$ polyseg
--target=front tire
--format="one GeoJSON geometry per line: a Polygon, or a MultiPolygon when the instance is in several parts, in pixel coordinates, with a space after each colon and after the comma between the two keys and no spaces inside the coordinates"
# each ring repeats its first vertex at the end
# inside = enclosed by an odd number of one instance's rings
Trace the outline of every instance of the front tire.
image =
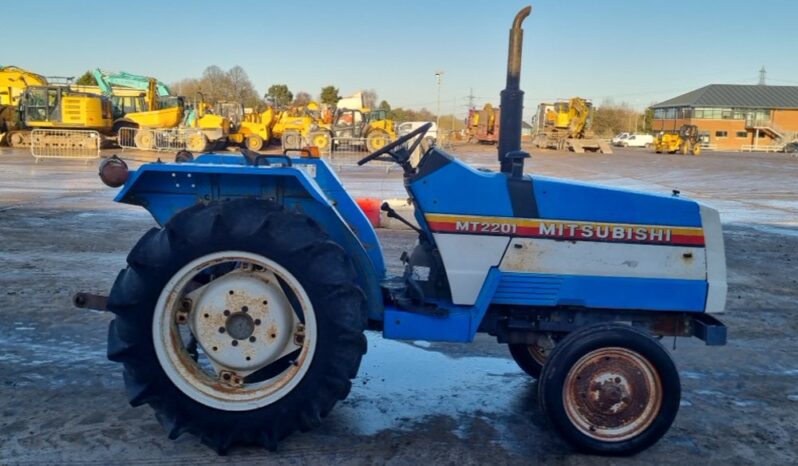
{"type": "Polygon", "coordinates": [[[391,142],[389,134],[385,131],[380,129],[373,129],[366,137],[366,143],[367,149],[369,153],[373,153],[382,148],[391,142]]]}
{"type": "Polygon", "coordinates": [[[178,213],[161,229],[153,229],[143,236],[128,256],[128,267],[120,272],[109,297],[108,307],[116,316],[109,326],[108,359],[124,364],[124,380],[131,405],[149,404],[171,439],[189,431],[221,454],[236,443],[256,443],[275,450],[278,441],[296,430],[307,431],[317,426],[338,400],[343,400],[348,394],[366,348],[364,330],[366,319],[364,294],[356,284],[356,272],[347,254],[310,218],[265,201],[244,199],[193,206],[178,213]]]}
{"type": "Polygon", "coordinates": [[[643,331],[622,324],[599,324],[585,327],[570,334],[557,344],[544,365],[539,382],[539,400],[542,410],[558,433],[568,442],[581,451],[598,454],[615,455],[630,455],[642,451],[657,442],[669,429],[679,409],[681,391],[678,371],[668,352],[655,340],[643,331]]]}
{"type": "Polygon", "coordinates": [[[188,136],[186,143],[186,150],[196,153],[201,153],[207,151],[209,146],[209,142],[207,138],[204,134],[200,133],[193,133],[188,136]]]}
{"type": "Polygon", "coordinates": [[[264,140],[258,135],[251,135],[245,138],[244,144],[247,149],[254,151],[260,151],[264,146],[264,140]]]}
{"type": "Polygon", "coordinates": [[[310,145],[318,148],[320,152],[325,153],[329,152],[332,146],[332,137],[330,133],[326,131],[317,131],[310,134],[310,145]]]}
{"type": "Polygon", "coordinates": [[[539,378],[543,366],[547,358],[556,343],[549,334],[538,335],[538,340],[532,344],[508,344],[508,348],[512,357],[519,367],[528,375],[536,379],[539,378]]]}

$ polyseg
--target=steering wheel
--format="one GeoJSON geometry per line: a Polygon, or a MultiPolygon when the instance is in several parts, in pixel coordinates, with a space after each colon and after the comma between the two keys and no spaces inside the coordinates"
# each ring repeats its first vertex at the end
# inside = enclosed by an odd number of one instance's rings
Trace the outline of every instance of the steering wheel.
{"type": "Polygon", "coordinates": [[[425,124],[381,148],[367,156],[357,162],[361,166],[371,161],[376,159],[385,154],[389,154],[393,160],[401,165],[405,164],[409,156],[401,157],[393,151],[414,138],[416,139],[407,151],[408,155],[413,153],[423,139],[424,136],[432,126],[431,122],[425,124]]]}

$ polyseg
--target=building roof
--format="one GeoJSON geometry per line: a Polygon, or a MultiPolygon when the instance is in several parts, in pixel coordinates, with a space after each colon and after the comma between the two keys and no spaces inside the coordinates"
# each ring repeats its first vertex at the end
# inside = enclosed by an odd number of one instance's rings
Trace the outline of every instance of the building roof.
{"type": "Polygon", "coordinates": [[[723,84],[711,84],[698,89],[651,106],[651,108],[682,107],[723,107],[777,109],[798,109],[798,86],[743,85],[723,84]]]}

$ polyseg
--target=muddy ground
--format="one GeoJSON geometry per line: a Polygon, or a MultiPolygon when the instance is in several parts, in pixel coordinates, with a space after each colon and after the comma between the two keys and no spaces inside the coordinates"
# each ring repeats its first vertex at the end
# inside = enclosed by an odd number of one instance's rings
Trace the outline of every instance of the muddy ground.
{"type": "MultiPolygon", "coordinates": [[[[798,460],[798,241],[798,194],[795,189],[798,159],[777,155],[707,154],[700,157],[662,157],[640,151],[621,151],[612,157],[546,153],[536,155],[527,171],[669,192],[673,187],[720,208],[724,223],[729,275],[728,313],[721,319],[729,326],[729,345],[719,348],[702,346],[701,342],[679,339],[673,352],[683,380],[683,403],[672,429],[656,446],[634,457],[616,460],[575,454],[548,429],[536,405],[536,383],[517,368],[504,348],[485,336],[470,345],[388,341],[369,333],[369,349],[349,398],[338,405],[318,430],[289,437],[276,454],[257,448],[238,448],[222,459],[190,435],[170,442],[148,407],[132,408],[126,402],[120,368],[104,358],[108,314],[73,309],[69,299],[76,290],[107,292],[134,242],[155,223],[142,209],[111,203],[114,192],[96,181],[96,163],[49,161],[36,164],[24,153],[0,147],[0,464],[46,463],[51,464],[208,464],[212,463],[329,464],[527,464],[540,461],[556,464],[795,464],[798,460]]],[[[338,160],[341,176],[354,194],[390,197],[402,194],[399,174],[377,166],[357,171],[349,162],[338,160]]],[[[413,234],[401,231],[380,231],[386,257],[396,266],[401,250],[414,242],[413,234]]],[[[490,147],[480,156],[474,147],[458,148],[470,161],[492,167],[496,156],[490,147]]]]}

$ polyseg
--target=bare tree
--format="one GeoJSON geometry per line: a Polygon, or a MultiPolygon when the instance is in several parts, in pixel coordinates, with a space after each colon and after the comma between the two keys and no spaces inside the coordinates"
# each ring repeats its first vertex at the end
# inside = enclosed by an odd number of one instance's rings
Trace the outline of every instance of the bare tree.
{"type": "Polygon", "coordinates": [[[374,89],[362,90],[362,97],[365,107],[372,109],[376,108],[378,100],[377,101],[378,97],[376,92],[374,89]]]}
{"type": "Polygon", "coordinates": [[[312,101],[312,97],[308,92],[301,91],[296,94],[294,101],[291,103],[295,106],[304,106],[312,101]]]}
{"type": "Polygon", "coordinates": [[[195,97],[197,93],[201,92],[205,100],[211,103],[222,101],[234,101],[239,102],[246,107],[259,108],[263,103],[244,69],[239,66],[235,66],[228,71],[224,71],[220,67],[213,65],[206,68],[200,79],[190,78],[184,79],[173,84],[172,87],[178,94],[191,98],[195,97]]]}

